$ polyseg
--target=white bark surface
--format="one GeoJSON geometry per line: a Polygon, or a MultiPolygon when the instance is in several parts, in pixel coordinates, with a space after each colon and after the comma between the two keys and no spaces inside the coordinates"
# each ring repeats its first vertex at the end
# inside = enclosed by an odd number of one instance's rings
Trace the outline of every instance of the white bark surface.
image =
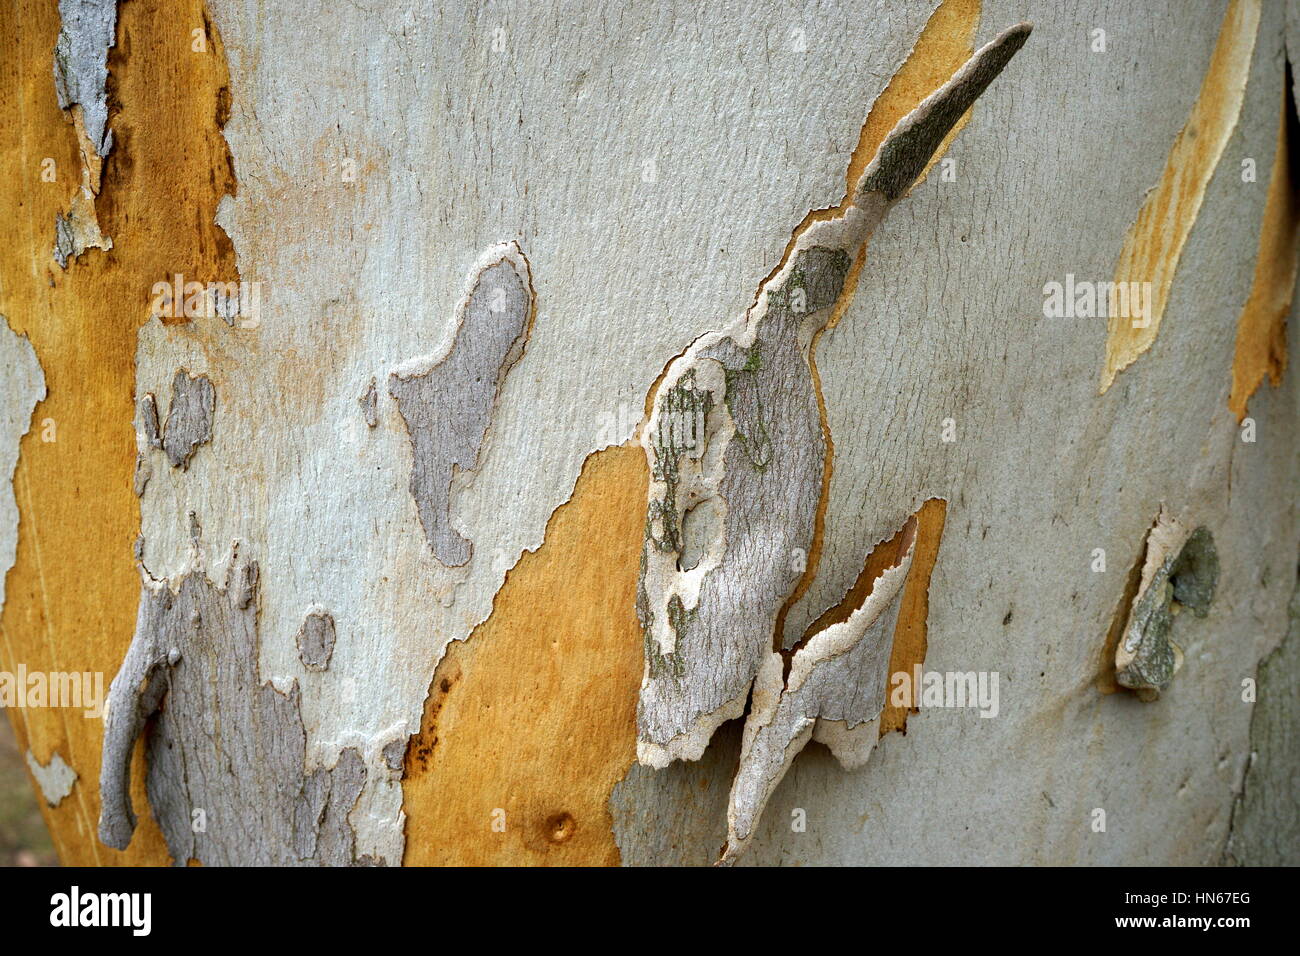
{"type": "MultiPolygon", "coordinates": [[[[209,2],[230,65],[231,118],[225,128],[240,188],[219,209],[245,283],[261,283],[260,314],[143,326],[137,345],[136,400],[152,395],[167,430],[179,370],[212,383],[211,405],[179,463],[139,411],[141,565],[174,589],[200,571],[225,595],[230,570],[257,563],[257,685],[296,700],[305,739],[303,779],[341,765],[361,792],[338,858],[401,861],[404,843],[400,751],[415,732],[443,649],[486,619],[509,568],[535,548],[591,452],[633,440],[659,375],[698,338],[737,326],[808,212],[840,204],[852,151],[872,105],[910,53],[938,0],[473,3],[383,4],[209,2]],[[422,356],[448,356],[486,254],[508,242],[534,304],[526,346],[502,371],[471,460],[451,478],[440,540],[457,561],[437,560],[412,493],[413,441],[388,385],[391,374],[439,373],[422,356]],[[330,647],[303,652],[303,635],[329,617],[330,647]]],[[[818,576],[784,621],[787,646],[849,591],[874,545],[894,535],[928,498],[947,501],[946,523],[929,591],[927,671],[999,674],[997,717],[969,708],[924,708],[852,772],[811,744],[795,757],[745,839],[750,864],[1083,863],[1209,864],[1223,860],[1252,749],[1252,709],[1240,689],[1286,634],[1297,563],[1300,389],[1294,369],[1250,399],[1256,441],[1246,442],[1228,405],[1238,317],[1249,296],[1285,84],[1285,5],[1263,2],[1241,106],[1183,248],[1155,343],[1098,395],[1106,357],[1106,318],[1044,319],[1045,283],[1113,280],[1126,236],[1195,103],[1229,4],[1224,0],[983,0],[975,47],[1022,20],[1034,31],[944,152],[954,177],[931,171],[875,228],[850,306],[813,346],[834,454],[818,576]],[[1186,527],[1211,530],[1222,570],[1208,616],[1177,618],[1182,667],[1157,702],[1096,691],[1103,646],[1126,580],[1162,507],[1186,527]],[[1258,181],[1242,182],[1241,160],[1254,159],[1258,181]]],[[[734,722],[663,769],[633,766],[608,803],[624,863],[712,863],[727,836],[727,800],[742,744],[734,722]]],[[[0,604],[17,524],[9,476],[43,382],[30,350],[0,322],[0,604]]],[[[1295,755],[1264,762],[1272,775],[1294,773],[1295,755]]]]}

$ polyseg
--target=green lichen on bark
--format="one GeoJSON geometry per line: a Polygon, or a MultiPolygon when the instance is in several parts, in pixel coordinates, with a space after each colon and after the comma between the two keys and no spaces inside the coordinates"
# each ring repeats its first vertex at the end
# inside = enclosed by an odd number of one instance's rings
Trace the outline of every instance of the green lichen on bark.
{"type": "Polygon", "coordinates": [[[1121,651],[1127,658],[1117,669],[1116,679],[1120,685],[1140,692],[1144,698],[1152,699],[1169,686],[1182,661],[1182,651],[1172,638],[1176,613],[1186,608],[1199,617],[1205,616],[1213,599],[1219,572],[1219,564],[1211,533],[1205,527],[1197,527],[1176,554],[1171,554],[1156,571],[1149,585],[1136,601],[1125,630],[1121,651]]]}
{"type": "Polygon", "coordinates": [[[657,550],[667,553],[681,552],[682,547],[681,520],[684,509],[678,500],[681,483],[681,459],[701,457],[706,446],[705,424],[715,404],[712,391],[697,387],[695,371],[691,369],[663,395],[652,441],[653,450],[652,479],[665,485],[663,494],[649,501],[647,516],[647,538],[657,550]]]}
{"type": "MultiPolygon", "coordinates": [[[[645,657],[648,663],[651,679],[669,676],[679,679],[685,676],[685,666],[680,657],[672,653],[666,654],[662,653],[652,633],[649,623],[643,620],[643,642],[645,657]]],[[[674,594],[667,607],[669,627],[679,641],[684,638],[692,613],[686,610],[680,598],[674,594]]]]}
{"type": "MultiPolygon", "coordinates": [[[[747,461],[758,471],[764,471],[770,460],[770,438],[764,418],[761,392],[754,390],[755,415],[752,427],[747,431],[741,428],[740,420],[736,421],[734,436],[744,451],[747,461]]],[[[753,384],[754,377],[763,367],[760,343],[756,340],[746,354],[746,361],[738,368],[724,368],[728,396],[735,394],[738,389],[753,384]]],[[[728,408],[735,418],[736,414],[728,401],[728,408]]]]}

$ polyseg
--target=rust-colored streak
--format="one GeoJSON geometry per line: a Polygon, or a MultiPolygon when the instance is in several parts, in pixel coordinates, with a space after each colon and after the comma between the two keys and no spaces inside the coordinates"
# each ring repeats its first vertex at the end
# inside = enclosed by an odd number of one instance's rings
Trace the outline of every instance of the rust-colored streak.
{"type": "MultiPolygon", "coordinates": [[[[912,561],[901,597],[901,604],[892,640],[889,674],[903,673],[912,674],[914,666],[923,665],[928,648],[927,631],[929,584],[938,553],[946,516],[946,500],[933,498],[925,501],[914,517],[891,538],[878,544],[867,557],[862,571],[849,591],[839,603],[825,612],[805,630],[804,641],[829,626],[848,620],[854,611],[864,605],[880,575],[902,559],[910,526],[915,520],[915,535],[912,561]]],[[[880,717],[879,732],[881,737],[893,730],[905,732],[908,715],[917,712],[917,707],[897,706],[887,701],[880,717]]]]}
{"type": "MultiPolygon", "coordinates": [[[[29,337],[45,373],[49,396],[34,412],[32,429],[22,443],[14,484],[20,516],[16,565],[10,570],[0,630],[0,669],[99,672],[107,690],[132,637],[140,587],[132,553],[140,514],[132,489],[134,460],[133,401],[137,331],[148,317],[151,284],[179,271],[199,281],[236,279],[233,249],[213,221],[220,197],[234,189],[231,161],[216,119],[229,82],[221,40],[209,26],[207,53],[191,52],[191,29],[207,27],[205,8],[194,0],[140,0],[120,5],[117,42],[109,56],[110,122],[115,142],[102,167],[94,211],[112,250],[90,249],[62,270],[53,261],[54,221],[81,180],[82,161],[74,119],[58,108],[51,62],[59,27],[57,3],[16,0],[0,16],[0,165],[6,189],[0,191],[0,220],[6,224],[6,254],[0,258],[0,311],[14,330],[29,337]],[[45,157],[56,160],[57,181],[43,182],[40,173],[45,157]]],[[[170,861],[159,832],[149,817],[141,782],[133,797],[143,824],[126,852],[108,850],[95,839],[102,722],[68,709],[30,708],[9,714],[20,741],[44,762],[58,749],[80,776],[69,798],[43,811],[64,864],[160,864],[170,861]]],[[[144,781],[143,758],[138,752],[134,779],[144,781]]]]}
{"type": "Polygon", "coordinates": [[[643,671],[642,632],[634,610],[649,478],[642,447],[630,443],[590,455],[569,500],[552,514],[541,548],[520,558],[496,596],[491,616],[465,642],[451,644],[435,672],[420,731],[407,748],[404,783],[407,865],[482,865],[493,864],[612,865],[620,862],[606,801],[613,787],[635,760],[636,697],[643,671]]]}
{"type": "MultiPolygon", "coordinates": [[[[927,500],[916,514],[917,530],[912,561],[902,596],[900,610],[895,629],[888,674],[911,673],[924,663],[928,647],[927,632],[930,581],[937,558],[946,517],[946,501],[937,498],[927,500]]],[[[887,699],[880,718],[879,732],[881,736],[895,730],[905,733],[908,714],[917,712],[918,707],[896,706],[887,699]]]]}
{"type": "Polygon", "coordinates": [[[1149,295],[1141,293],[1146,306],[1135,308],[1130,300],[1127,309],[1119,295],[1112,291],[1108,300],[1108,335],[1099,392],[1104,394],[1119,373],[1138,359],[1154,342],[1161,323],[1183,248],[1197,219],[1203,199],[1223,151],[1237,123],[1244,96],[1260,15],[1260,0],[1233,0],[1227,11],[1196,102],[1184,126],[1175,139],[1159,182],[1146,198],[1122,248],[1113,281],[1127,289],[1150,289],[1149,295]]]}
{"type": "Polygon", "coordinates": [[[1266,206],[1262,222],[1252,288],[1238,321],[1229,406],[1239,422],[1246,417],[1248,401],[1267,376],[1273,387],[1279,385],[1287,363],[1286,322],[1291,306],[1297,275],[1297,244],[1300,239],[1300,203],[1296,194],[1300,187],[1292,147],[1300,130],[1289,98],[1290,80],[1288,76],[1283,96],[1276,152],[1270,176],[1266,206]]]}

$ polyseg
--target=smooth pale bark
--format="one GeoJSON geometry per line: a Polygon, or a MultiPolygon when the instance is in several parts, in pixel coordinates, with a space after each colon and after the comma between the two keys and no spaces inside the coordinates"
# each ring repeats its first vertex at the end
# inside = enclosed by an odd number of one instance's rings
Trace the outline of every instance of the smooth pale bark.
{"type": "Polygon", "coordinates": [[[935,1],[712,5],[683,3],[301,4],[53,4],[31,0],[5,13],[0,139],[6,182],[0,216],[19,225],[0,259],[0,569],[4,574],[0,669],[118,674],[107,722],[49,707],[10,711],[34,768],[58,767],[59,801],[45,811],[65,862],[344,863],[713,863],[722,851],[744,863],[1300,863],[1295,802],[1295,637],[1299,391],[1286,355],[1296,236],[1285,4],[935,1]],[[1025,42],[947,116],[940,107],[971,55],[1023,20],[1034,26],[1025,42]],[[898,674],[971,674],[983,707],[882,699],[898,674]],[[1137,330],[1100,285],[1121,280],[1158,313],[1137,330]],[[1197,568],[1207,535],[1216,561],[1212,587],[1197,568]]]}

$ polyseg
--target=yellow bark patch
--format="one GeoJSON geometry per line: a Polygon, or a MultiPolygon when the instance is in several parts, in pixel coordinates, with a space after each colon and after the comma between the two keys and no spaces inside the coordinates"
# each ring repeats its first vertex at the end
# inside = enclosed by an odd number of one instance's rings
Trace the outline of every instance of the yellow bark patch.
{"type": "Polygon", "coordinates": [[[1288,96],[1284,90],[1277,145],[1261,229],[1252,289],[1238,320],[1229,405],[1239,422],[1246,417],[1248,401],[1267,376],[1274,387],[1279,384],[1287,363],[1286,322],[1291,306],[1297,275],[1297,243],[1300,238],[1300,204],[1296,201],[1300,182],[1293,169],[1290,145],[1297,124],[1288,96]]]}
{"type": "MultiPolygon", "coordinates": [[[[228,102],[226,56],[200,2],[145,0],[120,5],[116,45],[109,54],[112,149],[100,168],[92,163],[87,176],[97,190],[93,212],[113,248],[88,250],[63,270],[53,260],[55,218],[82,181],[83,160],[75,118],[58,109],[53,77],[53,53],[59,28],[57,3],[18,0],[8,8],[0,38],[0,221],[6,225],[6,252],[0,259],[0,311],[14,330],[29,337],[45,375],[49,396],[35,411],[31,430],[23,441],[13,485],[20,514],[16,565],[9,573],[0,631],[0,670],[102,673],[105,689],[119,668],[134,630],[140,583],[132,554],[140,512],[133,490],[135,354],[138,330],[148,317],[151,285],[177,271],[202,282],[236,279],[232,248],[213,220],[219,199],[234,188],[230,158],[218,125],[228,102]],[[208,29],[207,53],[191,52],[191,29],[208,29]],[[42,181],[42,160],[55,160],[56,181],[42,181]]],[[[20,743],[44,764],[57,749],[79,775],[73,791],[57,808],[42,807],[64,864],[163,864],[170,860],[143,793],[143,756],[137,750],[133,799],[142,824],[127,852],[109,850],[96,839],[102,722],[70,709],[30,708],[9,713],[20,743]]]]}
{"type": "Polygon", "coordinates": [[[635,760],[637,692],[643,675],[642,632],[635,610],[648,487],[647,464],[642,446],[632,443],[590,455],[569,499],[552,514],[541,548],[520,558],[496,596],[491,616],[465,642],[451,644],[435,673],[419,734],[411,740],[405,760],[406,865],[481,865],[496,864],[615,865],[620,861],[607,804],[610,792],[635,760]]]}
{"type": "Polygon", "coordinates": [[[1204,195],[1223,151],[1237,123],[1244,96],[1261,12],[1259,0],[1233,0],[1227,11],[1196,102],[1186,123],[1176,138],[1159,182],[1147,197],[1125,239],[1115,273],[1115,283],[1127,289],[1149,289],[1143,309],[1125,308],[1116,289],[1109,293],[1106,353],[1099,393],[1105,393],[1117,375],[1151,347],[1159,330],[1181,254],[1198,216],[1204,195]]]}
{"type": "MultiPolygon", "coordinates": [[[[946,517],[946,502],[942,499],[928,499],[916,514],[917,528],[912,561],[901,599],[901,605],[893,637],[889,674],[905,673],[912,674],[915,667],[923,666],[928,648],[927,634],[930,580],[937,559],[946,517]]],[[[888,698],[880,718],[879,733],[881,737],[894,730],[905,733],[908,714],[918,712],[918,707],[896,706],[888,698]]]]}

